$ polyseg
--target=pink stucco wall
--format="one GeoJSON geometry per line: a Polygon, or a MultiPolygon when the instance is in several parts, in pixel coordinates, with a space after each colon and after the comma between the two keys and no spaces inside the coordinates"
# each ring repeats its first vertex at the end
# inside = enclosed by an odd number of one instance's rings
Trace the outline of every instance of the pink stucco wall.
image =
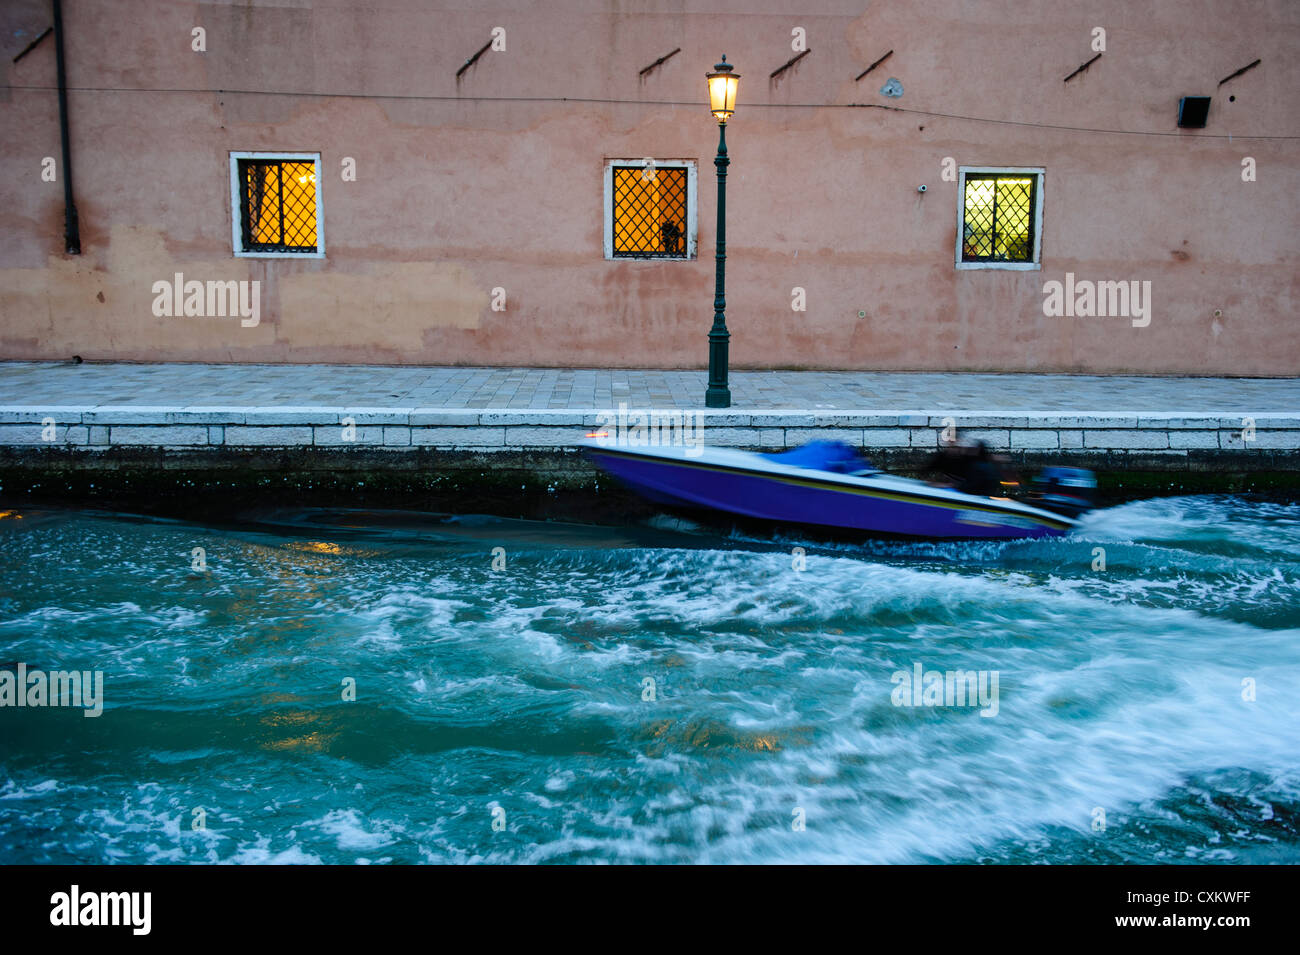
{"type": "Polygon", "coordinates": [[[1288,375],[1300,371],[1296,316],[1300,222],[1300,5],[1288,0],[1100,0],[1096,3],[920,0],[908,4],[822,0],[811,14],[775,0],[628,3],[570,0],[547,2],[185,3],[138,0],[65,3],[73,163],[84,255],[62,254],[63,184],[41,181],[41,158],[60,154],[52,37],[15,65],[9,60],[51,21],[47,1],[13,0],[0,14],[7,88],[0,95],[0,358],[619,366],[702,367],[712,317],[716,126],[707,112],[704,74],[724,51],[742,75],[739,110],[729,127],[728,306],[733,366],[1288,375]],[[236,260],[231,249],[229,153],[242,150],[321,152],[324,260],[236,260]],[[695,159],[699,169],[699,258],[688,262],[609,262],[602,257],[603,168],[607,158],[695,159]],[[1026,272],[956,270],[957,186],[940,178],[945,156],[961,165],[1045,168],[1042,270],[1026,272]],[[152,284],[177,272],[193,278],[261,281],[261,323],[154,316],[152,284]],[[1141,329],[1123,317],[1045,317],[1043,285],[1070,272],[1079,279],[1151,281],[1152,322],[1141,329]],[[1214,95],[1207,129],[1180,132],[1174,124],[1180,95],[1214,95]],[[506,51],[486,53],[458,82],[454,72],[499,26],[506,28],[506,51]],[[793,27],[803,27],[812,52],[774,82],[768,75],[790,58],[793,27]],[[1094,26],[1107,30],[1104,56],[1067,84],[1061,80],[1090,56],[1094,26]],[[876,92],[893,75],[906,91],[895,101],[876,92]],[[1258,57],[1262,65],[1219,88],[1217,81],[1258,57]],[[678,46],[682,51],[644,78],[637,71],[678,46]],[[853,78],[889,48],[895,53],[861,82],[853,78]],[[205,28],[207,52],[191,51],[192,28],[205,28]],[[343,157],[356,159],[357,181],[341,181],[343,157]],[[791,311],[793,287],[806,290],[807,311],[791,311]],[[1242,182],[1242,158],[1255,159],[1256,182],[1242,182]],[[506,311],[490,308],[495,287],[506,289],[506,311]]]}

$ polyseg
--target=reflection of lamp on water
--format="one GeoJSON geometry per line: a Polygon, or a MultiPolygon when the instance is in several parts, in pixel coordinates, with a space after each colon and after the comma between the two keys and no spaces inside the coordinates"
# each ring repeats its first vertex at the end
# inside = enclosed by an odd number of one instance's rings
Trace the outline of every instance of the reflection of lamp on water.
{"type": "Polygon", "coordinates": [[[338,544],[320,541],[309,541],[305,542],[291,542],[284,545],[291,549],[305,552],[331,554],[337,555],[343,553],[343,549],[338,544]]]}

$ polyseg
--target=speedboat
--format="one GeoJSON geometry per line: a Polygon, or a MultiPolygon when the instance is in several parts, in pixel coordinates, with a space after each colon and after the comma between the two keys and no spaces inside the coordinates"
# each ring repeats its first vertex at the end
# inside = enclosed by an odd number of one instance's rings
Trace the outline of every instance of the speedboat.
{"type": "MultiPolygon", "coordinates": [[[[579,442],[596,464],[639,494],[667,508],[699,515],[802,527],[840,534],[937,539],[1003,539],[1060,536],[1078,526],[1080,490],[1093,482],[1091,473],[1080,469],[1053,468],[1054,491],[1064,478],[1078,483],[1068,505],[1055,510],[999,496],[978,495],[882,472],[861,458],[851,446],[838,441],[817,441],[780,453],[761,453],[690,445],[635,446],[601,436],[579,442]]],[[[1040,493],[1038,500],[1047,504],[1061,495],[1040,493]]]]}

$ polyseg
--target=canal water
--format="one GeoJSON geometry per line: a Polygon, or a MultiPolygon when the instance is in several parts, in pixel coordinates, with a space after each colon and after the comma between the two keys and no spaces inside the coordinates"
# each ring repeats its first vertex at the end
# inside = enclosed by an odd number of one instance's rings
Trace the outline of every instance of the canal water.
{"type": "Polygon", "coordinates": [[[1133,502],[1094,512],[1071,538],[1033,542],[831,545],[713,533],[672,521],[617,528],[496,519],[327,510],[278,511],[221,527],[115,514],[19,509],[0,514],[0,670],[27,676],[24,703],[52,670],[103,678],[97,700],[0,708],[0,863],[841,862],[1300,863],[1300,505],[1210,495],[1133,502]]]}

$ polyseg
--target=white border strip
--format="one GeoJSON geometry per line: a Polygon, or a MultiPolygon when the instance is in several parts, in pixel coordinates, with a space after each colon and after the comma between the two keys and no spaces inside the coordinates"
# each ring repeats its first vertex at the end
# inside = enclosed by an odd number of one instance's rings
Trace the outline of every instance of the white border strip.
{"type": "Polygon", "coordinates": [[[687,172],[687,241],[685,257],[613,256],[613,170],[615,166],[641,165],[645,159],[606,159],[604,172],[603,235],[603,250],[605,259],[611,261],[632,261],[655,262],[690,261],[697,258],[698,206],[697,163],[693,160],[655,160],[655,168],[685,168],[687,172]]]}

